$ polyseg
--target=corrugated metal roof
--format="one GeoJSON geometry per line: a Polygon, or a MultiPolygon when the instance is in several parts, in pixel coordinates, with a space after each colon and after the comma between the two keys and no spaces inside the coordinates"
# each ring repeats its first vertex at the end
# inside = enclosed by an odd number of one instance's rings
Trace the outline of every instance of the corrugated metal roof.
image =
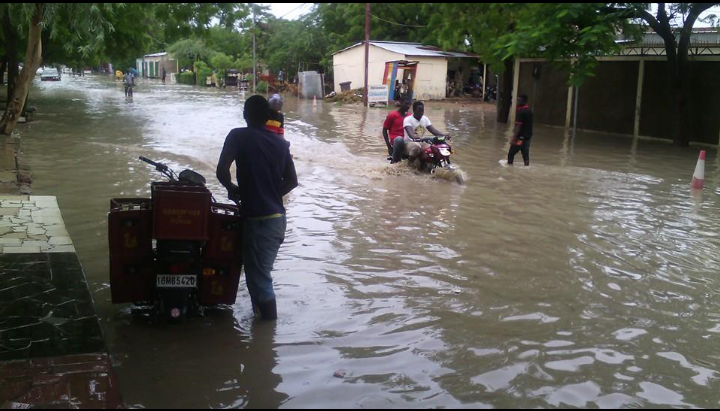
{"type": "MultiPolygon", "coordinates": [[[[452,58],[477,58],[480,56],[470,53],[454,52],[444,51],[437,47],[433,46],[428,46],[417,43],[392,42],[380,41],[370,41],[371,45],[382,48],[389,51],[407,56],[439,57],[452,58]]],[[[334,53],[332,54],[334,55],[353,48],[365,44],[361,42],[354,45],[334,53]]]]}
{"type": "Polygon", "coordinates": [[[159,52],[161,53],[147,54],[143,57],[158,57],[162,56],[167,55],[167,52],[159,52]]]}

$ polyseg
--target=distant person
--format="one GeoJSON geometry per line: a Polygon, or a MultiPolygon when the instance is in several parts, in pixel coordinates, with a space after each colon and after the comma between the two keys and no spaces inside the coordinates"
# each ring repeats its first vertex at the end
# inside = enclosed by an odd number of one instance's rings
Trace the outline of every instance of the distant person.
{"type": "Polygon", "coordinates": [[[284,116],[281,111],[283,106],[283,101],[282,97],[278,94],[274,94],[269,98],[268,102],[270,110],[269,114],[269,118],[266,124],[265,128],[277,135],[284,138],[284,116]]]}
{"type": "Polygon", "coordinates": [[[411,105],[411,101],[408,97],[401,98],[401,104],[398,110],[390,112],[387,116],[384,122],[382,132],[384,139],[388,149],[388,155],[392,156],[391,163],[396,163],[400,161],[402,157],[404,148],[404,131],[403,124],[406,117],[410,116],[409,110],[411,105]]]}
{"type": "Polygon", "coordinates": [[[165,84],[166,80],[166,71],[165,67],[163,67],[162,74],[162,83],[165,84]]]}
{"type": "Polygon", "coordinates": [[[528,104],[528,97],[523,94],[518,96],[517,105],[516,122],[510,149],[508,153],[508,164],[512,165],[516,154],[521,151],[525,166],[529,166],[530,162],[529,150],[530,148],[530,141],[533,135],[533,114],[528,104]]]}
{"type": "Polygon", "coordinates": [[[248,127],[232,129],[227,136],[219,160],[216,173],[218,180],[228,191],[229,199],[240,201],[242,214],[244,217],[242,254],[245,267],[246,282],[254,310],[263,320],[277,320],[277,308],[271,273],[280,247],[284,240],[287,223],[283,201],[283,197],[298,186],[296,171],[289,149],[290,144],[265,129],[270,109],[268,102],[264,97],[256,95],[247,99],[244,106],[244,116],[248,127]],[[230,168],[235,162],[237,185],[233,183],[230,168]]]}
{"type": "Polygon", "coordinates": [[[134,77],[130,69],[125,74],[123,78],[123,82],[125,87],[125,96],[133,96],[134,77]]]}

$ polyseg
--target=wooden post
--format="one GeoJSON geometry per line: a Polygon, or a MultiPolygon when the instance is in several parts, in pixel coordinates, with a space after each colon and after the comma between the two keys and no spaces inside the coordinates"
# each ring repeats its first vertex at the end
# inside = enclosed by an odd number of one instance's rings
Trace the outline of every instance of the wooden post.
{"type": "Polygon", "coordinates": [[[572,106],[573,98],[574,86],[573,88],[572,86],[568,88],[567,104],[566,115],[566,121],[565,125],[566,129],[569,129],[571,125],[572,117],[572,106]]]}
{"type": "Polygon", "coordinates": [[[487,85],[487,65],[484,61],[483,64],[483,84],[481,96],[481,101],[484,102],[487,85]]]}
{"type": "Polygon", "coordinates": [[[517,104],[517,100],[519,92],[519,85],[520,63],[520,58],[515,59],[514,69],[512,97],[512,102],[510,115],[509,122],[513,128],[515,125],[517,104]]]}
{"type": "Polygon", "coordinates": [[[255,34],[256,26],[255,15],[255,11],[254,4],[251,4],[252,9],[253,27],[253,33],[252,37],[253,45],[253,50],[252,54],[253,62],[253,94],[257,93],[256,92],[257,81],[256,48],[256,38],[255,34]]]}
{"type": "Polygon", "coordinates": [[[574,143],[574,138],[575,140],[578,124],[578,117],[579,91],[579,87],[574,88],[575,92],[574,101],[573,125],[573,129],[572,133],[573,145],[574,143]]]}
{"type": "Polygon", "coordinates": [[[370,3],[366,3],[366,16],[365,39],[365,66],[364,79],[363,102],[366,107],[368,104],[368,76],[369,54],[369,44],[370,22],[370,3]]]}
{"type": "Polygon", "coordinates": [[[638,77],[637,91],[636,98],[635,115],[634,128],[634,136],[637,137],[639,136],[640,128],[641,108],[642,102],[642,96],[644,76],[644,60],[641,59],[639,62],[638,77]]]}

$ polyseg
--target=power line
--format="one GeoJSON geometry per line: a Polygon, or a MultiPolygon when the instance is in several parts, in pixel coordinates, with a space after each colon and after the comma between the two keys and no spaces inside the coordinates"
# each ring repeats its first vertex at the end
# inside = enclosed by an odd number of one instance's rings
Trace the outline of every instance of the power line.
{"type": "Polygon", "coordinates": [[[298,9],[308,4],[306,3],[302,3],[302,4],[289,12],[278,18],[279,19],[281,19],[297,10],[298,9]]]}
{"type": "Polygon", "coordinates": [[[408,27],[421,28],[425,28],[429,26],[411,25],[402,24],[386,20],[374,15],[371,13],[370,15],[375,18],[382,21],[387,23],[396,25],[401,26],[408,27]]]}

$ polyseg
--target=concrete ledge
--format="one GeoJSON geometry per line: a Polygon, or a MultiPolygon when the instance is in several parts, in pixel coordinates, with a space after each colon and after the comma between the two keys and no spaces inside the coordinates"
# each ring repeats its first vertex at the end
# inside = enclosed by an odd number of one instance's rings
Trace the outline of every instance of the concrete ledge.
{"type": "Polygon", "coordinates": [[[117,408],[121,402],[99,321],[83,270],[63,221],[56,198],[49,196],[30,196],[0,195],[0,408],[117,408]]]}

